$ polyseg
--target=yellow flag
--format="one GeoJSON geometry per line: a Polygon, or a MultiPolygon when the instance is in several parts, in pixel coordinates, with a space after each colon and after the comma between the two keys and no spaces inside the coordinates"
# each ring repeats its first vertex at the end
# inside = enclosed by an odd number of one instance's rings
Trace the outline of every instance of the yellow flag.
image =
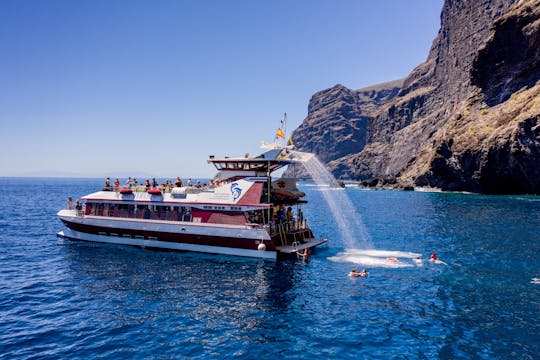
{"type": "Polygon", "coordinates": [[[282,128],[278,128],[276,135],[276,137],[281,137],[279,138],[285,139],[285,136],[282,130],[280,129],[282,128]]]}

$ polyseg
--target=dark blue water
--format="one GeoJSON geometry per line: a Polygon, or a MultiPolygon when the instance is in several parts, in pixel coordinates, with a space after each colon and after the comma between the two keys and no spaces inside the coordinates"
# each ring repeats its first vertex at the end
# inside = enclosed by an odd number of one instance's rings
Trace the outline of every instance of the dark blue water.
{"type": "Polygon", "coordinates": [[[540,355],[540,286],[530,282],[540,274],[540,198],[524,196],[500,197],[457,194],[346,190],[358,210],[377,249],[417,252],[427,256],[434,250],[449,266],[426,264],[422,267],[392,268],[370,268],[370,277],[351,279],[346,275],[354,264],[329,260],[344,250],[340,236],[318,187],[301,186],[312,201],[303,209],[317,235],[328,237],[331,244],[316,253],[307,264],[295,260],[278,262],[208,255],[152,251],[135,248],[59,240],[54,234],[63,228],[55,214],[66,202],[68,196],[78,197],[100,188],[103,180],[61,179],[3,179],[0,184],[0,359],[113,358],[219,358],[236,356],[242,358],[393,358],[406,359],[426,358],[533,359],[540,355]]]}

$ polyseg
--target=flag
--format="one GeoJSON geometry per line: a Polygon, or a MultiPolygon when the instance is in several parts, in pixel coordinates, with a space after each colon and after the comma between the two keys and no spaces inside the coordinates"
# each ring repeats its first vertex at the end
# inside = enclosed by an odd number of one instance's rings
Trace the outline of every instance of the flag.
{"type": "Polygon", "coordinates": [[[295,145],[293,143],[292,136],[291,134],[288,139],[288,143],[291,145],[295,145]]]}
{"type": "Polygon", "coordinates": [[[285,136],[281,128],[278,128],[276,135],[276,138],[279,137],[283,139],[285,139],[285,136]]]}

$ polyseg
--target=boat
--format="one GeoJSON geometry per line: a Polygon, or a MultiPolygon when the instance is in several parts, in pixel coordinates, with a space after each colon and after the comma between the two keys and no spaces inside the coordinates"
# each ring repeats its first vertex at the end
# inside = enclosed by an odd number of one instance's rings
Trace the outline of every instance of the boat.
{"type": "Polygon", "coordinates": [[[327,239],[316,238],[300,207],[307,202],[304,198],[305,194],[297,189],[295,179],[283,178],[272,181],[272,174],[285,166],[299,161],[298,152],[292,152],[290,148],[276,146],[255,157],[217,158],[211,155],[207,162],[215,166],[217,173],[208,186],[164,187],[149,190],[134,188],[129,191],[117,188],[98,191],[82,197],[79,209],[63,209],[56,214],[66,227],[56,235],[66,239],[138,246],[143,248],[162,249],[244,256],[275,260],[295,256],[299,252],[312,249],[327,242],[327,239]]]}

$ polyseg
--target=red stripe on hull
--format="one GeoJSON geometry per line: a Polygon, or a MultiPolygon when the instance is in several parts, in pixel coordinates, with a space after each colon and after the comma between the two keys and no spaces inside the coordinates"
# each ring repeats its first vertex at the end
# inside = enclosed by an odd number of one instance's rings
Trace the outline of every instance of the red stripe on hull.
{"type": "MultiPolygon", "coordinates": [[[[261,240],[257,239],[224,237],[216,237],[185,233],[181,233],[161,232],[145,230],[139,230],[116,228],[104,227],[74,223],[68,221],[62,220],[67,227],[75,231],[97,235],[100,233],[105,233],[109,235],[113,233],[117,234],[121,237],[125,234],[133,237],[137,236],[141,236],[146,239],[154,237],[159,241],[211,246],[256,250],[261,240]]],[[[269,251],[276,251],[273,241],[265,241],[264,243],[269,251]]]]}

